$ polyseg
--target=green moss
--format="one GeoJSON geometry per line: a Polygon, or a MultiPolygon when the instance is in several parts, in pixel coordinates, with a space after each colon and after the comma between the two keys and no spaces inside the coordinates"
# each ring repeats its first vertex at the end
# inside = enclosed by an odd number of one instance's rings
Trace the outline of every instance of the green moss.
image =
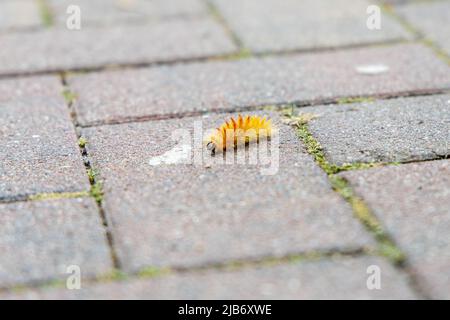
{"type": "Polygon", "coordinates": [[[253,56],[249,48],[241,48],[238,52],[225,56],[224,59],[230,60],[234,60],[247,59],[253,56]]]}
{"type": "Polygon", "coordinates": [[[115,269],[110,272],[103,274],[97,277],[97,280],[101,282],[120,281],[122,281],[128,279],[129,277],[126,273],[120,270],[116,269],[115,269]]]}
{"type": "Polygon", "coordinates": [[[380,5],[381,11],[395,20],[400,24],[404,27],[403,28],[412,34],[417,38],[420,37],[420,34],[417,29],[416,29],[408,22],[402,17],[397,14],[394,9],[393,6],[387,3],[385,3],[380,5]]]}
{"type": "Polygon", "coordinates": [[[85,147],[87,143],[87,141],[84,137],[80,137],[78,140],[78,144],[80,148],[85,148],[85,147]]]}
{"type": "Polygon", "coordinates": [[[161,276],[166,275],[172,272],[169,268],[150,267],[146,267],[138,272],[138,276],[141,277],[148,278],[152,278],[161,276]]]}
{"type": "Polygon", "coordinates": [[[89,180],[91,184],[95,184],[96,178],[98,175],[98,171],[92,168],[88,168],[90,169],[87,169],[87,172],[89,180]]]}
{"type": "Polygon", "coordinates": [[[68,285],[67,284],[66,280],[58,279],[54,279],[56,280],[52,280],[46,283],[41,287],[45,288],[64,288],[68,285]]]}
{"type": "Polygon", "coordinates": [[[62,94],[67,104],[69,105],[73,104],[73,103],[76,99],[77,98],[76,94],[71,91],[67,88],[64,88],[62,92],[62,94]]]}
{"type": "Polygon", "coordinates": [[[76,192],[56,193],[45,193],[35,194],[28,197],[28,199],[33,201],[38,200],[60,199],[72,198],[76,198],[89,196],[89,192],[85,191],[80,191],[82,192],[76,192]]]}
{"type": "Polygon", "coordinates": [[[362,199],[355,195],[353,190],[344,178],[336,175],[330,175],[329,180],[333,189],[343,197],[352,207],[354,215],[361,221],[368,231],[372,233],[377,241],[378,247],[377,251],[380,255],[384,256],[396,264],[400,264],[405,260],[405,256],[389,237],[376,217],[362,199]]]}
{"type": "Polygon", "coordinates": [[[346,180],[342,177],[337,175],[330,175],[329,179],[333,189],[340,194],[343,198],[349,202],[352,207],[355,214],[358,218],[368,229],[377,235],[381,235],[384,233],[381,226],[376,218],[372,214],[370,210],[360,198],[356,196],[346,180]]]}
{"type": "Polygon", "coordinates": [[[335,174],[344,171],[368,169],[388,165],[394,165],[399,164],[396,162],[384,162],[362,163],[346,163],[342,165],[331,164],[327,160],[323,148],[318,140],[311,133],[308,126],[309,122],[319,117],[318,115],[310,113],[304,113],[297,116],[293,116],[293,110],[289,109],[284,109],[287,111],[282,113],[287,119],[287,124],[294,125],[297,129],[297,133],[303,142],[306,148],[308,153],[312,155],[321,168],[328,174],[335,174]]]}
{"type": "MultiPolygon", "coordinates": [[[[297,132],[300,138],[306,147],[308,153],[313,156],[316,162],[327,174],[332,188],[344,198],[351,206],[354,214],[373,235],[377,241],[378,247],[378,253],[386,257],[396,264],[404,262],[405,256],[389,237],[376,217],[362,199],[357,196],[347,181],[342,177],[336,174],[342,171],[365,169],[386,165],[386,163],[364,163],[346,164],[339,166],[329,163],[326,158],[322,147],[309,130],[308,123],[318,116],[311,114],[302,114],[297,117],[290,115],[288,120],[297,127],[297,132]]],[[[392,165],[397,163],[388,163],[392,165]]]]}
{"type": "Polygon", "coordinates": [[[358,170],[368,169],[378,167],[379,167],[389,164],[387,163],[377,163],[373,162],[375,163],[347,163],[340,166],[339,167],[339,172],[343,171],[358,170]]]}
{"type": "Polygon", "coordinates": [[[299,120],[297,132],[306,147],[308,153],[312,155],[319,166],[328,174],[333,174],[339,172],[339,167],[333,164],[331,164],[327,161],[321,145],[313,136],[310,132],[308,128],[308,124],[299,120]]]}
{"type": "Polygon", "coordinates": [[[101,182],[97,182],[91,186],[90,195],[91,196],[95,199],[95,201],[100,205],[103,200],[103,195],[104,195],[102,183],[101,182]]]}
{"type": "Polygon", "coordinates": [[[49,27],[53,25],[53,15],[49,6],[46,0],[37,0],[38,5],[42,22],[44,26],[49,27]]]}
{"type": "Polygon", "coordinates": [[[401,265],[405,263],[406,259],[406,257],[404,253],[394,244],[390,241],[383,241],[378,244],[380,245],[379,246],[378,251],[380,255],[385,257],[395,264],[397,265],[401,265]]]}
{"type": "Polygon", "coordinates": [[[338,99],[337,103],[340,104],[345,104],[358,103],[369,102],[373,102],[376,100],[372,97],[345,97],[347,98],[342,98],[338,99]]]}
{"type": "Polygon", "coordinates": [[[429,47],[437,56],[445,62],[450,65],[450,56],[446,54],[443,50],[432,41],[429,39],[423,39],[422,42],[425,46],[429,47]]]}

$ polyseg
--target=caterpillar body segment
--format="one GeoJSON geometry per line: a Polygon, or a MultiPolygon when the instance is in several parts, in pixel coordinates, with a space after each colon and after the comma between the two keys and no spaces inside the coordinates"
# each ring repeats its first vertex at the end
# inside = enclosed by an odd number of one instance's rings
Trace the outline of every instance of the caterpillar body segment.
{"type": "Polygon", "coordinates": [[[272,134],[272,124],[270,119],[262,118],[258,116],[250,116],[248,115],[244,117],[239,115],[237,119],[231,118],[215,130],[205,141],[207,149],[213,153],[223,152],[227,150],[242,146],[246,144],[254,142],[258,143],[261,138],[269,138],[272,134]]]}

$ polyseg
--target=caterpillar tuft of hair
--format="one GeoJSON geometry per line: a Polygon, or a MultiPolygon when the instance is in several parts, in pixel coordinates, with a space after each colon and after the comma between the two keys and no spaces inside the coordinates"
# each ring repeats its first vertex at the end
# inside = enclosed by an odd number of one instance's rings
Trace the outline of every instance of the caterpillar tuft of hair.
{"type": "Polygon", "coordinates": [[[233,148],[253,142],[259,142],[260,137],[269,138],[272,134],[272,127],[271,120],[257,116],[248,116],[243,117],[240,114],[236,120],[232,117],[213,132],[205,141],[207,149],[212,153],[223,152],[229,149],[233,148]]]}

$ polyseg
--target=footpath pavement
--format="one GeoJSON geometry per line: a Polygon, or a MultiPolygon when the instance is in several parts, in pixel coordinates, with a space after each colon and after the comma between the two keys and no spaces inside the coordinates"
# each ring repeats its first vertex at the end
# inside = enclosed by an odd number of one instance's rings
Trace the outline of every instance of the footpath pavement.
{"type": "Polygon", "coordinates": [[[450,57],[449,0],[413,1],[378,1],[382,17],[380,30],[368,30],[366,8],[374,3],[363,0],[173,0],[135,1],[71,0],[0,0],[0,299],[62,299],[261,299],[450,299],[450,57]],[[207,163],[211,158],[196,140],[196,124],[207,130],[240,113],[271,117],[279,134],[278,162],[274,174],[263,174],[268,164],[239,164],[207,163]],[[68,5],[81,7],[81,30],[67,29],[68,5]],[[174,139],[173,133],[184,129],[188,134],[187,149],[174,139]]]}

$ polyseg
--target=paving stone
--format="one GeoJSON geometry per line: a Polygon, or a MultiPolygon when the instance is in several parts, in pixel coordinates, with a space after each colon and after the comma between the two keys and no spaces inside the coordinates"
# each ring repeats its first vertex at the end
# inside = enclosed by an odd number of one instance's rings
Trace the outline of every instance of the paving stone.
{"type": "Polygon", "coordinates": [[[428,39],[433,41],[450,55],[450,28],[444,26],[448,26],[448,17],[450,10],[450,1],[434,1],[432,2],[416,3],[403,6],[396,8],[397,12],[409,22],[413,27],[417,29],[428,39]]]}
{"type": "MultiPolygon", "coordinates": [[[[222,164],[217,161],[210,162],[211,156],[205,154],[204,162],[180,163],[173,161],[179,146],[190,145],[189,141],[172,141],[172,131],[181,129],[192,130],[194,123],[203,118],[186,118],[173,120],[107,126],[85,129],[83,133],[89,142],[89,154],[104,183],[104,207],[113,227],[114,241],[120,259],[126,271],[135,271],[148,266],[194,266],[239,259],[279,256],[299,251],[339,249],[350,250],[372,244],[371,238],[353,217],[349,206],[331,190],[325,175],[304,151],[292,129],[283,124],[280,129],[279,168],[270,174],[260,171],[266,165],[222,164]],[[166,155],[174,164],[155,164],[154,159],[166,155]]],[[[215,115],[204,119],[204,129],[216,126],[229,115],[215,115]]]]}
{"type": "Polygon", "coordinates": [[[28,28],[37,27],[41,26],[41,19],[39,9],[36,1],[30,0],[23,0],[19,1],[15,0],[0,1],[0,31],[9,31],[15,29],[23,29],[28,28]]]}
{"type": "Polygon", "coordinates": [[[345,50],[336,52],[318,53],[223,62],[213,62],[171,66],[162,66],[144,69],[114,71],[69,77],[70,86],[78,95],[76,106],[78,116],[81,124],[91,124],[104,121],[108,122],[131,118],[158,117],[162,115],[187,114],[194,112],[229,109],[279,103],[320,101],[349,96],[380,95],[394,95],[407,92],[421,92],[450,87],[450,67],[436,57],[430,49],[419,45],[397,45],[385,47],[345,50]],[[372,73],[381,67],[390,69],[383,72],[372,73]]]}
{"type": "Polygon", "coordinates": [[[444,160],[436,161],[410,164],[353,172],[343,174],[355,188],[357,193],[363,197],[397,243],[406,253],[425,290],[434,298],[441,299],[450,299],[450,236],[448,231],[450,227],[450,160],[444,160]]]}
{"type": "Polygon", "coordinates": [[[20,197],[35,193],[52,192],[65,192],[89,190],[89,184],[78,146],[73,126],[70,119],[68,110],[62,97],[62,87],[57,77],[31,77],[22,79],[0,80],[0,199],[20,197]]]}
{"type": "Polygon", "coordinates": [[[310,131],[323,147],[327,158],[331,162],[337,164],[361,162],[404,162],[416,160],[427,160],[450,155],[450,95],[434,95],[436,96],[413,97],[343,105],[332,105],[302,108],[299,113],[313,113],[319,117],[309,123],[310,131]]]}
{"type": "Polygon", "coordinates": [[[416,299],[417,297],[408,286],[406,277],[380,258],[367,257],[311,261],[253,268],[249,267],[239,270],[231,271],[208,271],[167,276],[149,280],[139,279],[123,282],[106,283],[87,286],[80,290],[46,289],[25,291],[17,294],[4,294],[1,299],[178,299],[352,299],[416,299]],[[366,284],[368,275],[367,268],[373,264],[381,268],[381,290],[368,290],[366,284]]]}
{"type": "MultiPolygon", "coordinates": [[[[417,2],[419,0],[381,0],[382,3],[389,5],[401,5],[409,3],[417,2]]],[[[427,1],[429,0],[424,0],[427,1]]]]}
{"type": "Polygon", "coordinates": [[[212,56],[230,53],[234,51],[234,46],[221,26],[211,19],[207,18],[200,18],[193,20],[177,20],[161,21],[138,25],[124,25],[104,27],[83,28],[79,30],[71,30],[64,28],[48,28],[39,32],[6,34],[0,36],[2,47],[0,54],[0,74],[28,73],[32,72],[102,67],[106,65],[125,64],[135,64],[172,61],[179,59],[188,59],[212,56]]]}
{"type": "Polygon", "coordinates": [[[80,267],[82,278],[106,272],[111,270],[111,261],[105,233],[95,202],[89,198],[81,199],[67,199],[11,203],[7,204],[0,204],[0,286],[4,287],[67,278],[67,266],[76,265],[80,267]]]}
{"type": "Polygon", "coordinates": [[[366,12],[367,8],[374,3],[362,0],[337,0],[333,1],[323,0],[305,0],[301,1],[291,0],[280,1],[274,0],[217,0],[213,1],[232,29],[242,41],[244,45],[254,52],[281,51],[300,49],[313,49],[327,47],[334,47],[368,43],[384,42],[401,39],[406,39],[410,37],[406,30],[399,24],[387,15],[382,15],[381,29],[369,30],[366,23],[369,16],[366,12]]]}
{"type": "Polygon", "coordinates": [[[106,23],[111,24],[140,21],[145,21],[151,19],[164,19],[176,17],[187,17],[203,15],[207,14],[207,10],[204,4],[201,0],[154,0],[150,1],[146,0],[59,0],[50,0],[49,4],[55,19],[59,24],[66,25],[66,21],[68,17],[67,8],[71,5],[78,5],[81,11],[81,16],[82,26],[106,23]]]}

